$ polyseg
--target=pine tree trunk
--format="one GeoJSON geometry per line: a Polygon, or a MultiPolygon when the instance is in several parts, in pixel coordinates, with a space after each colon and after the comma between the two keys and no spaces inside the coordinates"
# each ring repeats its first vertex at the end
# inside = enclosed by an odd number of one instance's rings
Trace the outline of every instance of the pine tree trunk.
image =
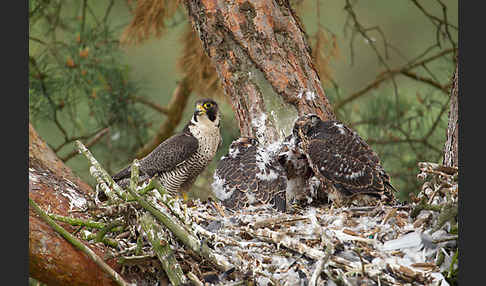
{"type": "Polygon", "coordinates": [[[458,100],[459,89],[458,84],[458,64],[456,64],[456,69],[453,76],[451,89],[450,96],[450,103],[449,118],[447,132],[447,137],[444,150],[444,156],[443,165],[450,166],[458,167],[459,163],[458,152],[458,143],[459,139],[458,134],[459,127],[458,100]]]}
{"type": "Polygon", "coordinates": [[[334,114],[321,85],[319,77],[313,65],[309,46],[299,20],[287,1],[258,0],[244,1],[200,0],[186,0],[185,5],[194,29],[198,32],[203,48],[215,66],[226,93],[230,97],[235,115],[239,125],[241,136],[249,136],[256,137],[265,144],[273,141],[282,135],[280,130],[289,128],[293,120],[284,121],[286,116],[300,114],[315,113],[324,119],[334,119],[334,114]],[[282,121],[287,126],[278,126],[282,121]]]}
{"type": "MultiPolygon", "coordinates": [[[[60,235],[43,220],[30,207],[29,212],[29,275],[37,280],[50,285],[116,285],[110,277],[85,254],[77,249],[60,235]]],[[[90,215],[86,212],[72,212],[86,209],[86,195],[93,191],[88,185],[73,174],[70,168],[63,163],[38,135],[30,123],[29,125],[29,198],[35,201],[43,211],[54,214],[85,219],[90,219],[90,215]]],[[[103,245],[86,243],[101,259],[108,253],[108,249],[103,245]]],[[[121,268],[115,259],[104,261],[118,273],[121,268]]],[[[72,233],[77,229],[69,224],[57,223],[72,233]]],[[[142,282],[143,278],[131,277],[142,282]]]]}

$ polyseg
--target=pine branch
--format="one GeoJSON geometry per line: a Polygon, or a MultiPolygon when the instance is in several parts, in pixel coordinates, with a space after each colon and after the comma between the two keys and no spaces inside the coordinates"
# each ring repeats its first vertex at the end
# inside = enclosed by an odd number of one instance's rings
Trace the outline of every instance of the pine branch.
{"type": "Polygon", "coordinates": [[[225,272],[233,267],[230,264],[225,258],[214,253],[205,242],[201,243],[193,233],[189,233],[187,229],[178,222],[178,219],[167,213],[162,212],[143,198],[130,188],[127,188],[129,192],[142,207],[153,215],[157,220],[163,224],[185,245],[194,252],[207,259],[219,269],[225,272]]]}
{"type": "Polygon", "coordinates": [[[379,87],[382,83],[391,78],[395,75],[407,72],[417,67],[423,66],[427,63],[442,57],[454,51],[453,49],[446,49],[428,58],[415,63],[411,63],[406,65],[401,68],[383,72],[384,73],[379,74],[375,80],[362,89],[339,101],[334,104],[334,110],[335,112],[340,109],[345,105],[351,102],[356,99],[361,97],[366,94],[370,91],[379,87]]]}
{"type": "Polygon", "coordinates": [[[133,198],[115,182],[112,178],[101,166],[84,144],[78,140],[76,140],[75,143],[78,150],[81,153],[86,157],[91,164],[90,171],[91,175],[95,177],[100,184],[107,183],[107,188],[102,188],[105,193],[110,200],[114,202],[120,201],[121,198],[125,201],[133,200],[133,198]],[[110,191],[114,189],[114,192],[110,191]]]}
{"type": "Polygon", "coordinates": [[[83,252],[90,258],[102,269],[119,285],[124,286],[129,286],[129,284],[115,271],[107,264],[97,255],[89,248],[67,231],[59,225],[53,220],[29,197],[29,203],[33,210],[48,224],[75,247],[83,252]]]}
{"type": "Polygon", "coordinates": [[[101,229],[105,228],[106,224],[101,222],[97,222],[78,218],[68,217],[55,214],[49,214],[49,217],[55,220],[70,224],[70,225],[75,226],[82,226],[90,228],[101,229]]]}
{"type": "Polygon", "coordinates": [[[152,215],[147,213],[141,217],[140,222],[142,228],[149,242],[152,246],[152,248],[157,255],[167,276],[172,284],[172,285],[177,286],[187,284],[188,280],[185,276],[179,264],[173,254],[173,251],[170,247],[170,245],[165,237],[167,237],[163,230],[156,222],[152,215]]]}
{"type": "MultiPolygon", "coordinates": [[[[85,137],[84,136],[82,137],[74,138],[68,141],[66,141],[57,148],[56,148],[55,152],[58,152],[64,145],[76,140],[86,139],[91,137],[93,136],[93,138],[86,143],[86,147],[89,148],[96,144],[97,143],[108,133],[109,129],[108,127],[96,132],[95,133],[94,135],[89,135],[85,137]]],[[[73,150],[73,151],[60,159],[64,162],[66,162],[71,159],[79,153],[78,151],[73,150]]]]}

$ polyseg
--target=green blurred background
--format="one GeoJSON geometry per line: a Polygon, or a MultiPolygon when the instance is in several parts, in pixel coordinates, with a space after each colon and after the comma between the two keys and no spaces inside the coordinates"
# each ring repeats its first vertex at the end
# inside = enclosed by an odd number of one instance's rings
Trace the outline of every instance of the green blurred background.
{"type": "MultiPolygon", "coordinates": [[[[448,99],[447,93],[431,86],[404,76],[395,76],[399,96],[398,103],[394,94],[395,88],[389,80],[364,96],[344,106],[337,114],[339,119],[350,125],[371,143],[382,159],[385,168],[391,175],[393,184],[402,191],[400,198],[406,200],[408,192],[418,192],[418,184],[416,178],[418,161],[440,162],[446,131],[448,113],[443,111],[448,99]],[[421,138],[433,127],[433,131],[427,141],[430,146],[419,142],[387,144],[390,138],[421,138]]],[[[375,80],[385,69],[379,61],[375,52],[362,36],[354,34],[348,13],[345,9],[346,1],[296,1],[292,2],[302,20],[312,48],[315,42],[314,36],[320,27],[330,35],[335,34],[338,54],[330,59],[328,67],[334,83],[324,83],[325,90],[332,104],[356,92],[375,80]]],[[[174,15],[166,20],[166,29],[160,37],[152,37],[139,44],[118,46],[117,42],[102,56],[110,59],[107,73],[113,74],[118,71],[122,81],[128,82],[133,93],[146,97],[163,106],[168,103],[178,83],[184,76],[184,72],[176,66],[183,49],[182,34],[188,22],[182,4],[174,15]]],[[[438,42],[436,23],[428,17],[411,1],[382,1],[351,1],[355,14],[364,27],[379,27],[389,45],[387,63],[392,69],[402,67],[438,42]]],[[[48,12],[60,9],[58,21],[79,29],[79,20],[85,2],[90,6],[83,30],[88,31],[99,24],[94,18],[103,18],[108,7],[113,4],[106,22],[111,38],[117,40],[133,18],[129,8],[136,1],[85,1],[80,0],[52,1],[30,0],[30,11],[29,56],[45,64],[44,73],[54,73],[63,68],[64,62],[56,63],[55,57],[46,52],[46,42],[51,41],[52,26],[56,19],[49,19],[48,12]],[[43,4],[46,12],[39,13],[43,4]]],[[[128,125],[121,125],[111,130],[100,143],[89,149],[109,172],[114,173],[132,161],[138,148],[152,137],[166,117],[155,111],[139,104],[126,108],[127,116],[132,116],[138,127],[136,134],[127,131],[128,125]]],[[[66,86],[76,87],[77,76],[65,79],[67,72],[51,77],[57,80],[50,83],[57,94],[54,100],[73,107],[59,111],[59,118],[69,134],[84,134],[92,132],[101,125],[94,118],[98,114],[102,119],[103,109],[93,112],[93,106],[83,98],[92,94],[87,90],[77,90],[66,86]]],[[[41,136],[52,147],[60,146],[64,140],[62,134],[54,123],[36,78],[34,69],[31,64],[29,91],[30,121],[41,136]]],[[[232,140],[240,135],[229,102],[220,96],[215,99],[220,102],[223,113],[222,134],[224,144],[211,164],[197,180],[194,190],[203,197],[207,196],[215,166],[219,158],[226,153],[232,140]]],[[[427,64],[427,69],[415,70],[418,74],[432,78],[443,85],[448,84],[455,67],[451,54],[427,64]]],[[[444,17],[442,3],[446,8],[448,22],[458,27],[458,0],[439,1],[418,1],[424,10],[440,19],[444,17]]],[[[87,159],[78,155],[66,162],[83,179],[94,186],[95,180],[89,175],[87,159]]],[[[55,40],[72,45],[75,54],[75,32],[55,27],[55,40]]],[[[181,130],[191,115],[197,94],[192,94],[176,131],[181,130]]],[[[371,30],[366,34],[374,40],[379,52],[384,55],[385,50],[381,33],[377,30],[371,30]]],[[[441,35],[441,46],[431,49],[430,55],[452,47],[441,35]]],[[[62,157],[73,151],[74,145],[70,143],[61,148],[57,154],[62,157]]],[[[452,36],[457,44],[457,30],[451,29],[452,36]]],[[[61,47],[58,58],[65,59],[61,47]]]]}

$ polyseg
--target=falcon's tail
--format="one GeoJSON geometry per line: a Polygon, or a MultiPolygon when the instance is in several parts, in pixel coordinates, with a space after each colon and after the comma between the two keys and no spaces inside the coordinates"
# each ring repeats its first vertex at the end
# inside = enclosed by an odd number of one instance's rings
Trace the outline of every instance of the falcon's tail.
{"type": "Polygon", "coordinates": [[[384,182],[385,188],[386,188],[394,192],[394,193],[398,193],[398,189],[397,191],[390,182],[384,182]]]}
{"type": "Polygon", "coordinates": [[[397,202],[396,194],[399,192],[392,186],[390,182],[386,181],[384,182],[385,190],[384,194],[386,198],[385,201],[385,202],[389,204],[396,204],[397,202]]]}

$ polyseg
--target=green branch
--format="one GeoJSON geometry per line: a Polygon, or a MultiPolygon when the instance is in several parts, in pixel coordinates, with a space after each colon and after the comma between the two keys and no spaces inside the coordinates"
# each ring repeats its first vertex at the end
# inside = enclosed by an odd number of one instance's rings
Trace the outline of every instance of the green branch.
{"type": "MultiPolygon", "coordinates": [[[[118,242],[115,239],[103,237],[99,242],[101,242],[106,245],[111,247],[115,248],[118,246],[118,242]]],[[[92,240],[96,240],[98,234],[92,233],[88,233],[90,234],[81,234],[81,237],[88,242],[92,240]]]]}
{"type": "Polygon", "coordinates": [[[129,192],[142,207],[153,215],[157,220],[163,224],[186,246],[194,252],[210,261],[219,269],[223,271],[226,271],[232,268],[229,262],[225,258],[214,253],[206,243],[201,243],[198,239],[179,223],[178,223],[176,218],[169,214],[161,212],[138,194],[132,189],[128,188],[129,192]]]}
{"type": "Polygon", "coordinates": [[[106,225],[104,228],[97,232],[95,239],[96,242],[103,242],[105,239],[105,235],[109,232],[116,227],[120,226],[124,223],[122,221],[118,220],[114,221],[113,221],[106,225]]]}
{"type": "Polygon", "coordinates": [[[169,244],[166,239],[163,229],[156,222],[152,215],[145,213],[145,215],[140,219],[140,223],[147,237],[149,242],[152,246],[152,248],[157,255],[171,283],[175,286],[183,285],[189,282],[188,281],[183,272],[179,264],[173,254],[173,250],[171,249],[169,244]]]}
{"type": "Polygon", "coordinates": [[[89,248],[67,231],[60,226],[43,211],[30,197],[29,199],[29,203],[33,210],[48,224],[65,239],[78,249],[85,253],[89,257],[119,285],[126,286],[130,285],[115,271],[98,256],[89,248]]]}
{"type": "Polygon", "coordinates": [[[76,140],[75,143],[78,150],[81,153],[89,160],[93,168],[90,168],[90,173],[96,178],[97,182],[101,184],[106,182],[108,188],[102,188],[102,189],[110,200],[110,201],[114,202],[119,201],[120,198],[125,201],[133,200],[133,198],[115,182],[111,176],[105,171],[84,144],[78,140],[76,140]],[[114,193],[110,191],[114,189],[114,193]]]}
{"type": "Polygon", "coordinates": [[[48,216],[53,219],[57,221],[61,221],[62,222],[67,223],[73,226],[82,226],[94,229],[102,229],[106,227],[105,223],[86,220],[78,218],[68,217],[55,214],[49,214],[48,216]]]}

